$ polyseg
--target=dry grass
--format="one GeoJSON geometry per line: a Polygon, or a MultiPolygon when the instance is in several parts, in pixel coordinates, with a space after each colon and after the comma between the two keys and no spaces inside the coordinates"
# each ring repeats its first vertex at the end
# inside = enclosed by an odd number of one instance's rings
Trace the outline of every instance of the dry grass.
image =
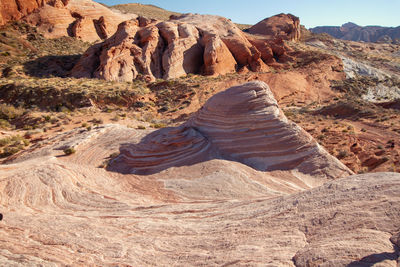
{"type": "Polygon", "coordinates": [[[123,106],[129,106],[136,102],[137,98],[145,94],[149,93],[149,90],[143,82],[139,81],[133,83],[121,82],[113,82],[95,79],[56,78],[15,78],[11,79],[0,79],[0,98],[4,101],[8,103],[18,104],[23,107],[28,108],[35,106],[45,110],[61,111],[62,107],[72,110],[76,108],[91,106],[92,104],[103,105],[111,104],[123,106]]]}
{"type": "Polygon", "coordinates": [[[14,135],[16,136],[5,137],[0,139],[0,158],[4,158],[12,155],[15,154],[29,145],[29,140],[25,139],[25,138],[18,135],[14,135]]]}
{"type": "Polygon", "coordinates": [[[12,77],[24,75],[33,75],[42,74],[40,75],[52,74],[45,71],[55,65],[60,73],[65,75],[78,59],[83,52],[90,46],[90,44],[71,37],[64,37],[52,39],[46,39],[38,32],[36,28],[22,22],[13,22],[0,27],[0,77],[12,77]]]}

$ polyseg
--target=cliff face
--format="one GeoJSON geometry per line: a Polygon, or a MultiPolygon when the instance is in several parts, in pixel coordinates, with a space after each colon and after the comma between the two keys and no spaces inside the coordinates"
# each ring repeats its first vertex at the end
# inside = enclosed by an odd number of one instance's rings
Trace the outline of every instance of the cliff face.
{"type": "Polygon", "coordinates": [[[371,42],[400,43],[400,27],[392,27],[370,26],[363,27],[352,23],[347,23],[340,26],[322,26],[309,29],[314,33],[326,33],[336,38],[345,40],[371,42]]]}
{"type": "MultiPolygon", "coordinates": [[[[236,25],[226,18],[209,15],[186,14],[163,22],[146,20],[142,18],[121,23],[115,35],[100,44],[96,44],[87,51],[72,71],[74,77],[94,77],[102,79],[118,81],[133,81],[139,74],[150,80],[157,78],[169,79],[184,76],[189,73],[209,75],[221,75],[238,71],[268,71],[268,65],[278,62],[285,62],[291,60],[287,53],[289,49],[282,40],[295,39],[291,32],[271,31],[256,36],[242,32],[236,25]]],[[[279,24],[275,18],[276,25],[279,24]]]]}

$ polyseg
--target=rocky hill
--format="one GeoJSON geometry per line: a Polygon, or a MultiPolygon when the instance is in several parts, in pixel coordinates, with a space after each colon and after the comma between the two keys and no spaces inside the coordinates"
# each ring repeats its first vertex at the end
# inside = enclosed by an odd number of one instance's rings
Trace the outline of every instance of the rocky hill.
{"type": "Polygon", "coordinates": [[[75,37],[85,41],[91,42],[107,38],[114,34],[119,23],[137,17],[135,14],[122,14],[119,12],[115,12],[100,4],[90,0],[56,0],[40,1],[26,0],[28,1],[4,0],[0,5],[0,25],[4,25],[8,21],[21,19],[34,26],[47,38],[55,38],[65,36],[75,37]]]}
{"type": "Polygon", "coordinates": [[[356,41],[373,42],[396,43],[400,43],[400,27],[389,27],[373,26],[369,26],[363,27],[353,23],[349,22],[340,26],[321,26],[309,29],[314,33],[326,33],[336,38],[345,40],[356,41]]]}
{"type": "MultiPolygon", "coordinates": [[[[111,38],[90,48],[75,67],[71,74],[75,77],[93,77],[118,81],[132,81],[140,75],[151,81],[157,78],[170,79],[192,74],[219,75],[244,70],[250,70],[255,72],[268,70],[267,64],[271,64],[275,62],[285,62],[291,59],[286,52],[288,48],[283,42],[281,30],[270,30],[260,37],[248,35],[242,32],[236,25],[226,18],[211,15],[185,14],[165,22],[161,22],[142,18],[125,22],[121,24],[116,34],[111,38]]],[[[299,32],[299,22],[291,27],[295,32],[299,32]]],[[[283,15],[275,20],[284,20],[288,15],[283,15]]]]}
{"type": "Polygon", "coordinates": [[[282,13],[263,20],[249,28],[247,31],[252,34],[256,34],[266,36],[271,36],[274,38],[281,38],[285,40],[296,41],[300,40],[301,36],[300,19],[292,14],[284,14],[282,13]]]}

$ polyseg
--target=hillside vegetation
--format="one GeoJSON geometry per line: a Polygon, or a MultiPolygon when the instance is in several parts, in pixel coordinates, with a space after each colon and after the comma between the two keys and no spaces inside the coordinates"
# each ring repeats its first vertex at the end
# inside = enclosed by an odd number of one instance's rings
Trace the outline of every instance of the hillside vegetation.
{"type": "Polygon", "coordinates": [[[123,13],[131,13],[136,14],[139,16],[156,19],[159,20],[168,20],[171,15],[180,15],[181,13],[166,10],[156,6],[152,5],[146,5],[138,3],[132,3],[128,4],[122,4],[109,7],[112,9],[116,9],[122,12],[123,13]]]}

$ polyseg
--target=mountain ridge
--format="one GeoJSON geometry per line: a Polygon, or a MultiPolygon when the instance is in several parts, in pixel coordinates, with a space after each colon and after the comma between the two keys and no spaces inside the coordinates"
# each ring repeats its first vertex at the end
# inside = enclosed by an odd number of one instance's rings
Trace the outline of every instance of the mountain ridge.
{"type": "Polygon", "coordinates": [[[352,22],[348,22],[339,26],[319,26],[309,29],[311,32],[319,34],[322,33],[326,33],[336,38],[344,40],[355,41],[373,42],[394,43],[400,43],[400,26],[394,27],[387,27],[376,25],[361,26],[356,24],[352,22]]]}

